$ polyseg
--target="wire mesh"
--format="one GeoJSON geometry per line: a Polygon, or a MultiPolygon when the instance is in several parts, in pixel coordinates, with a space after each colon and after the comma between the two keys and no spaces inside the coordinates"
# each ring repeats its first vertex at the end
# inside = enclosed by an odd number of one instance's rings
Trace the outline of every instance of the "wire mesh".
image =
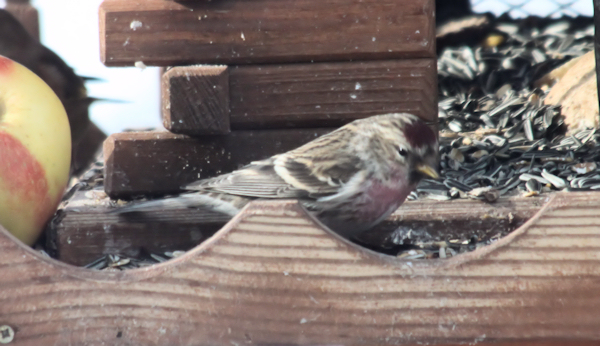
{"type": "Polygon", "coordinates": [[[565,16],[593,16],[593,0],[471,0],[473,11],[481,13],[486,12],[491,12],[497,15],[507,13],[514,18],[520,18],[532,15],[555,18],[565,16]]]}

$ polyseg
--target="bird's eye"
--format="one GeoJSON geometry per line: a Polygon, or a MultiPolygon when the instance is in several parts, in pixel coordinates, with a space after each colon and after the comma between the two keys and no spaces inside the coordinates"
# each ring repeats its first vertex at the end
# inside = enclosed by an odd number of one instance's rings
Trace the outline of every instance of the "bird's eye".
{"type": "Polygon", "coordinates": [[[408,152],[405,147],[400,147],[398,150],[399,155],[403,157],[407,156],[408,152]]]}

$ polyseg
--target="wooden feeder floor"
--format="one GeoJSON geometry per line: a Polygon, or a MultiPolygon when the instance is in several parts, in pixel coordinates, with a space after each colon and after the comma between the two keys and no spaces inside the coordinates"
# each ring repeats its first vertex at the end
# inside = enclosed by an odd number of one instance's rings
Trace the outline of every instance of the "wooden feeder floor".
{"type": "MultiPolygon", "coordinates": [[[[55,217],[47,234],[49,252],[60,260],[70,264],[82,266],[92,262],[103,256],[110,254],[138,259],[145,254],[189,250],[206,240],[225,225],[230,220],[229,216],[186,207],[122,216],[107,213],[118,203],[106,197],[101,185],[92,190],[76,192],[55,217]]],[[[479,200],[463,199],[443,202],[427,199],[406,202],[389,218],[376,228],[352,239],[359,244],[380,253],[395,255],[423,246],[418,244],[450,241],[486,243],[490,239],[504,236],[523,224],[541,208],[551,195],[543,195],[535,197],[504,197],[493,203],[486,203],[479,200]],[[398,235],[400,229],[411,234],[398,235]]]]}

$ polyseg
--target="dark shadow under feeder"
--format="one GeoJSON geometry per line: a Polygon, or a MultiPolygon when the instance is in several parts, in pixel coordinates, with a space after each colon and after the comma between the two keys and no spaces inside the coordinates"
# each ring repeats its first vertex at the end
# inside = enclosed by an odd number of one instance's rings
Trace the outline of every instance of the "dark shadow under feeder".
{"type": "Polygon", "coordinates": [[[493,203],[488,203],[477,200],[460,200],[444,201],[420,200],[407,202],[387,220],[371,231],[363,233],[355,239],[358,243],[375,251],[402,257],[419,258],[427,258],[448,257],[473,250],[491,243],[505,236],[522,225],[538,211],[548,199],[549,195],[541,197],[529,198],[520,197],[502,198],[493,203]],[[444,254],[438,254],[444,249],[448,249],[444,254]]]}

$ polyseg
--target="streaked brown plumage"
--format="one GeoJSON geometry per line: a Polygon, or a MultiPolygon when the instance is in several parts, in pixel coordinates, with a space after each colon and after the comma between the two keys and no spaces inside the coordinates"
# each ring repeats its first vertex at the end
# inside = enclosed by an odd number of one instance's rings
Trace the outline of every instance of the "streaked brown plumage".
{"type": "Polygon", "coordinates": [[[113,211],[117,213],[140,212],[177,205],[191,207],[206,207],[234,216],[245,204],[256,198],[279,199],[297,199],[326,225],[344,236],[351,236],[372,227],[384,219],[400,206],[423,176],[437,177],[438,147],[436,135],[424,122],[414,115],[404,113],[381,115],[355,121],[296,149],[249,165],[231,173],[195,182],[186,186],[186,190],[196,191],[171,198],[133,204],[113,211]]]}

